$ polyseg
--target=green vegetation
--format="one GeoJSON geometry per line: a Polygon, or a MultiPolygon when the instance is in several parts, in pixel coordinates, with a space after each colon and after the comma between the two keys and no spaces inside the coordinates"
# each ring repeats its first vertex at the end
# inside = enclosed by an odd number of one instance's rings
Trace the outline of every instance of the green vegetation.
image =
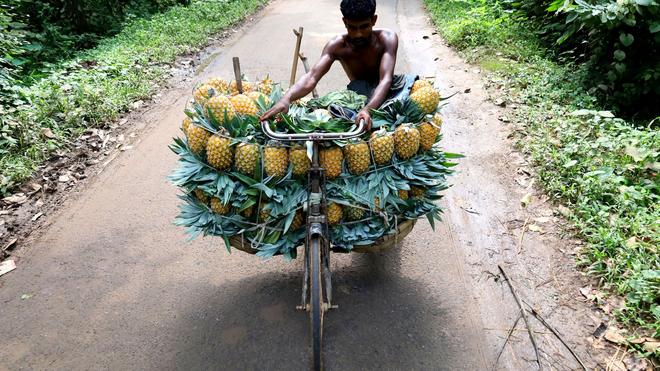
{"type": "MultiPolygon", "coordinates": [[[[656,68],[646,61],[644,67],[636,65],[629,75],[617,75],[602,89],[603,79],[594,79],[593,73],[611,65],[610,61],[596,62],[599,51],[573,58],[565,57],[570,52],[586,53],[577,46],[572,49],[548,42],[548,25],[559,23],[553,34],[569,39],[576,33],[587,33],[590,37],[610,35],[618,40],[602,44],[615,45],[630,42],[619,39],[619,33],[605,33],[606,26],[595,24],[591,33],[586,27],[594,21],[580,10],[567,24],[582,22],[582,26],[567,32],[564,28],[567,10],[563,10],[554,18],[550,15],[532,16],[530,10],[512,9],[510,3],[487,0],[425,0],[437,28],[449,44],[459,50],[472,62],[479,64],[493,80],[507,88],[507,101],[523,105],[515,112],[515,121],[523,129],[519,139],[520,146],[531,158],[536,167],[540,183],[552,197],[567,206],[565,214],[588,244],[578,260],[589,272],[600,278],[603,285],[625,297],[625,306],[618,311],[618,319],[634,328],[660,336],[660,225],[658,172],[660,168],[660,137],[657,120],[638,120],[632,123],[618,118],[604,106],[620,94],[653,94],[641,84],[638,91],[632,92],[623,86],[624,80],[637,78],[638,74],[656,68]],[[605,100],[601,94],[609,91],[605,100]]],[[[637,31],[634,42],[657,49],[657,27],[649,32],[651,18],[640,20],[645,15],[659,13],[653,1],[636,1],[642,11],[630,16],[638,18],[637,24],[648,24],[637,31]],[[650,40],[643,39],[644,31],[650,40]]],[[[619,101],[621,111],[632,110],[658,115],[658,105],[635,106],[619,101]]],[[[592,6],[583,1],[569,2],[567,6],[582,7],[592,6]]],[[[635,6],[634,1],[619,1],[614,4],[635,6]]],[[[610,1],[597,1],[599,9],[610,1]]],[[[518,2],[529,5],[540,1],[518,2]]],[[[610,16],[605,16],[606,22],[613,22],[610,16]]]]}
{"type": "Polygon", "coordinates": [[[101,127],[126,111],[130,104],[153,93],[158,82],[165,78],[170,64],[176,56],[194,51],[206,44],[209,36],[226,28],[250,14],[267,0],[229,0],[225,1],[194,1],[188,6],[175,6],[166,11],[147,18],[133,19],[127,22],[121,31],[113,37],[101,40],[96,48],[80,52],[73,58],[51,66],[47,75],[28,86],[20,83],[20,77],[6,56],[17,55],[29,36],[9,26],[13,12],[11,8],[0,7],[0,87],[2,91],[0,97],[0,194],[4,194],[31,175],[35,168],[55,150],[64,146],[88,127],[101,127]],[[54,135],[46,134],[41,130],[49,128],[54,135]]]}

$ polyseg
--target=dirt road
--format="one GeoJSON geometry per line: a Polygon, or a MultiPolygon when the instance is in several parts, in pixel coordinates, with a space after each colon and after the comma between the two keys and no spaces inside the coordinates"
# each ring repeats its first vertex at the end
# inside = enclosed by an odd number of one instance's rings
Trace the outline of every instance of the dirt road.
{"type": "MultiPolygon", "coordinates": [[[[166,148],[178,131],[192,83],[163,92],[161,103],[142,116],[147,125],[134,149],[124,152],[75,199],[51,218],[53,224],[18,253],[19,269],[0,278],[0,369],[304,369],[308,366],[307,315],[293,310],[299,299],[302,261],[286,262],[278,258],[266,261],[238,252],[228,254],[219,240],[187,242],[182,230],[171,225],[177,210],[176,190],[165,178],[176,165],[176,157],[166,148]]],[[[509,329],[518,315],[507,286],[492,279],[499,263],[508,269],[527,301],[538,306],[590,363],[583,339],[594,329],[583,304],[575,301],[576,274],[571,261],[559,250],[572,251],[571,242],[560,238],[551,225],[543,225],[546,234],[528,232],[519,246],[520,221],[532,217],[554,218],[549,207],[536,199],[528,209],[522,210],[518,201],[527,191],[519,183],[529,183],[523,158],[513,152],[507,129],[498,119],[501,109],[490,103],[477,73],[441,43],[429,25],[419,1],[378,0],[379,25],[397,30],[401,43],[396,71],[438,76],[443,94],[459,91],[445,111],[444,148],[467,154],[444,201],[445,221],[434,231],[423,221],[399,248],[380,255],[334,255],[335,296],[339,309],[328,314],[326,328],[326,357],[328,369],[490,369],[509,329]]],[[[196,81],[217,75],[230,78],[231,56],[241,56],[244,74],[251,77],[266,72],[282,83],[288,79],[293,42],[292,27],[305,26],[302,50],[314,61],[328,37],[343,31],[337,1],[276,0],[211,56],[196,81]]],[[[501,369],[529,369],[534,367],[534,355],[521,325],[498,364],[501,369]]],[[[559,369],[576,367],[569,357],[538,327],[544,362],[559,369]]],[[[337,64],[319,86],[321,92],[342,87],[348,82],[337,64]]]]}

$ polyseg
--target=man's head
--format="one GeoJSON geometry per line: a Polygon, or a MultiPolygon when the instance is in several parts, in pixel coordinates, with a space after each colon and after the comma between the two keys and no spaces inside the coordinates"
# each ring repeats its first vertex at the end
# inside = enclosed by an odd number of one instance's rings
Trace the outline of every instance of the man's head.
{"type": "Polygon", "coordinates": [[[343,20],[347,30],[348,36],[348,41],[355,46],[359,47],[367,45],[369,43],[373,27],[376,23],[377,17],[375,14],[376,6],[375,0],[342,0],[340,7],[343,16],[343,20]]]}

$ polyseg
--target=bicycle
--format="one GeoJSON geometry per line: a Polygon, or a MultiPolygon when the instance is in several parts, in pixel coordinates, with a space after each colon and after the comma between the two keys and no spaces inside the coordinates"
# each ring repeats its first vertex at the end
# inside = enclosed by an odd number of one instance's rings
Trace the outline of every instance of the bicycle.
{"type": "Polygon", "coordinates": [[[319,165],[319,143],[323,141],[336,140],[345,140],[358,137],[365,133],[365,123],[362,119],[354,130],[342,133],[323,133],[293,134],[274,132],[267,121],[261,121],[262,129],[266,136],[274,140],[295,141],[312,141],[312,154],[311,165],[308,171],[309,197],[307,203],[307,229],[305,243],[305,254],[301,305],[296,308],[309,312],[311,342],[312,346],[312,363],[314,371],[322,369],[323,324],[324,313],[330,309],[335,309],[338,307],[332,304],[332,287],[329,255],[331,250],[326,212],[325,185],[324,169],[319,165]]]}

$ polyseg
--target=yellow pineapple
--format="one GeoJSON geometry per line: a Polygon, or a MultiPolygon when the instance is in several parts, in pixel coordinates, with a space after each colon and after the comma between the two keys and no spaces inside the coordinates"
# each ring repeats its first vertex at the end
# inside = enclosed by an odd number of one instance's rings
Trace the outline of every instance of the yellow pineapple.
{"type": "Polygon", "coordinates": [[[189,147],[192,152],[198,155],[206,148],[208,141],[212,134],[205,129],[199,126],[192,124],[191,123],[186,132],[189,147]]]}
{"type": "Polygon", "coordinates": [[[431,114],[436,111],[438,105],[440,100],[440,96],[439,92],[431,87],[422,87],[410,95],[410,99],[426,114],[431,114]]]}
{"type": "Polygon", "coordinates": [[[420,134],[420,150],[425,151],[429,150],[435,143],[440,132],[440,128],[435,125],[435,123],[429,122],[422,122],[417,128],[420,134]]]}
{"type": "Polygon", "coordinates": [[[286,147],[281,146],[279,142],[273,141],[266,146],[264,150],[264,169],[267,176],[272,176],[276,178],[283,178],[287,173],[289,160],[288,155],[288,151],[286,147]]]}
{"type": "Polygon", "coordinates": [[[300,145],[295,145],[289,149],[289,160],[292,165],[292,172],[294,176],[303,176],[307,174],[310,167],[311,163],[308,157],[306,148],[300,145]]]}
{"type": "Polygon", "coordinates": [[[263,94],[263,93],[257,91],[253,91],[245,94],[252,99],[255,103],[259,101],[261,99],[263,99],[266,105],[268,105],[270,104],[270,100],[268,96],[263,94]]]}
{"type": "Polygon", "coordinates": [[[375,163],[379,165],[385,165],[390,162],[394,152],[394,140],[391,134],[386,132],[384,129],[372,133],[371,138],[369,143],[372,151],[375,163]]]}
{"type": "Polygon", "coordinates": [[[187,138],[187,132],[188,128],[192,125],[192,120],[190,117],[186,116],[183,121],[182,123],[182,127],[181,127],[184,134],[187,138]]]}
{"type": "Polygon", "coordinates": [[[325,172],[327,179],[332,179],[338,177],[341,173],[342,169],[343,155],[341,148],[336,146],[331,147],[327,147],[320,150],[319,157],[319,162],[321,167],[325,169],[325,172]]]}
{"type": "Polygon", "coordinates": [[[252,216],[254,212],[254,205],[243,210],[240,214],[245,218],[250,219],[252,216]]]}
{"type": "Polygon", "coordinates": [[[235,170],[245,175],[254,176],[257,166],[259,159],[259,148],[257,144],[251,143],[240,143],[236,146],[235,153],[235,170]]]}
{"type": "Polygon", "coordinates": [[[342,218],[343,214],[343,210],[342,206],[336,203],[332,202],[327,205],[327,220],[329,225],[334,225],[339,224],[342,218]]]}
{"type": "Polygon", "coordinates": [[[398,197],[402,200],[408,200],[409,198],[409,191],[407,190],[398,190],[398,197]]]}
{"type": "Polygon", "coordinates": [[[215,95],[215,90],[212,85],[207,84],[203,84],[194,89],[193,93],[193,97],[196,102],[203,105],[206,101],[215,95]]]}
{"type": "Polygon", "coordinates": [[[438,112],[436,113],[435,113],[432,119],[432,123],[434,123],[440,130],[442,127],[443,122],[441,114],[438,112]]]}
{"type": "Polygon", "coordinates": [[[225,123],[225,115],[230,120],[234,118],[236,112],[232,105],[232,103],[228,97],[224,95],[216,95],[208,100],[205,105],[205,109],[207,113],[211,112],[217,121],[222,125],[225,123]]]}
{"type": "Polygon", "coordinates": [[[380,199],[377,195],[375,198],[374,196],[374,209],[376,212],[380,212],[381,210],[381,204],[380,199]]]}
{"type": "Polygon", "coordinates": [[[230,139],[219,135],[213,135],[208,141],[206,148],[207,160],[210,165],[220,171],[227,170],[231,168],[233,156],[233,149],[230,139]]]}
{"type": "Polygon", "coordinates": [[[411,198],[416,199],[422,198],[425,194],[426,191],[425,188],[417,186],[411,185],[410,188],[410,194],[411,198]]]}
{"type": "Polygon", "coordinates": [[[399,159],[409,159],[417,153],[420,143],[420,132],[415,128],[407,124],[402,124],[395,130],[394,135],[395,150],[399,159]]]}
{"type": "Polygon", "coordinates": [[[209,196],[201,189],[199,188],[195,188],[193,192],[195,196],[201,203],[206,204],[207,204],[209,200],[209,196]]]}
{"type": "Polygon", "coordinates": [[[411,94],[423,87],[428,87],[433,88],[433,84],[428,80],[422,79],[418,80],[416,80],[413,85],[410,92],[411,94]]]}
{"type": "MultiPolygon", "coordinates": [[[[254,89],[251,83],[247,81],[243,80],[242,79],[242,83],[243,93],[247,93],[253,91],[254,89]]],[[[230,84],[229,90],[231,95],[235,95],[239,94],[238,88],[236,80],[232,80],[230,84]]]]}
{"type": "Polygon", "coordinates": [[[229,92],[229,83],[226,81],[220,78],[215,77],[217,78],[211,78],[211,79],[207,81],[207,86],[208,85],[212,86],[217,94],[228,94],[229,92]]]}
{"type": "Polygon", "coordinates": [[[248,96],[244,94],[233,95],[230,99],[231,104],[236,112],[241,115],[247,115],[256,116],[258,113],[258,108],[256,104],[253,99],[248,96]]]}
{"type": "Polygon", "coordinates": [[[270,205],[266,203],[262,203],[259,210],[258,217],[258,222],[262,223],[268,221],[268,220],[270,216],[270,205]]]}
{"type": "Polygon", "coordinates": [[[347,162],[347,166],[350,173],[355,175],[359,175],[367,171],[371,162],[369,147],[367,143],[363,141],[357,141],[359,142],[349,143],[343,148],[345,157],[347,162]]]}
{"type": "Polygon", "coordinates": [[[218,214],[223,215],[227,214],[230,210],[232,205],[228,204],[223,204],[219,198],[212,197],[210,202],[211,208],[214,212],[218,214]]]}
{"type": "Polygon", "coordinates": [[[258,82],[257,88],[259,92],[260,92],[266,95],[270,95],[272,91],[274,83],[269,77],[270,76],[266,76],[265,78],[258,82]]]}
{"type": "Polygon", "coordinates": [[[293,231],[297,230],[302,227],[304,220],[302,210],[298,209],[295,213],[295,215],[290,226],[289,230],[293,231]]]}

